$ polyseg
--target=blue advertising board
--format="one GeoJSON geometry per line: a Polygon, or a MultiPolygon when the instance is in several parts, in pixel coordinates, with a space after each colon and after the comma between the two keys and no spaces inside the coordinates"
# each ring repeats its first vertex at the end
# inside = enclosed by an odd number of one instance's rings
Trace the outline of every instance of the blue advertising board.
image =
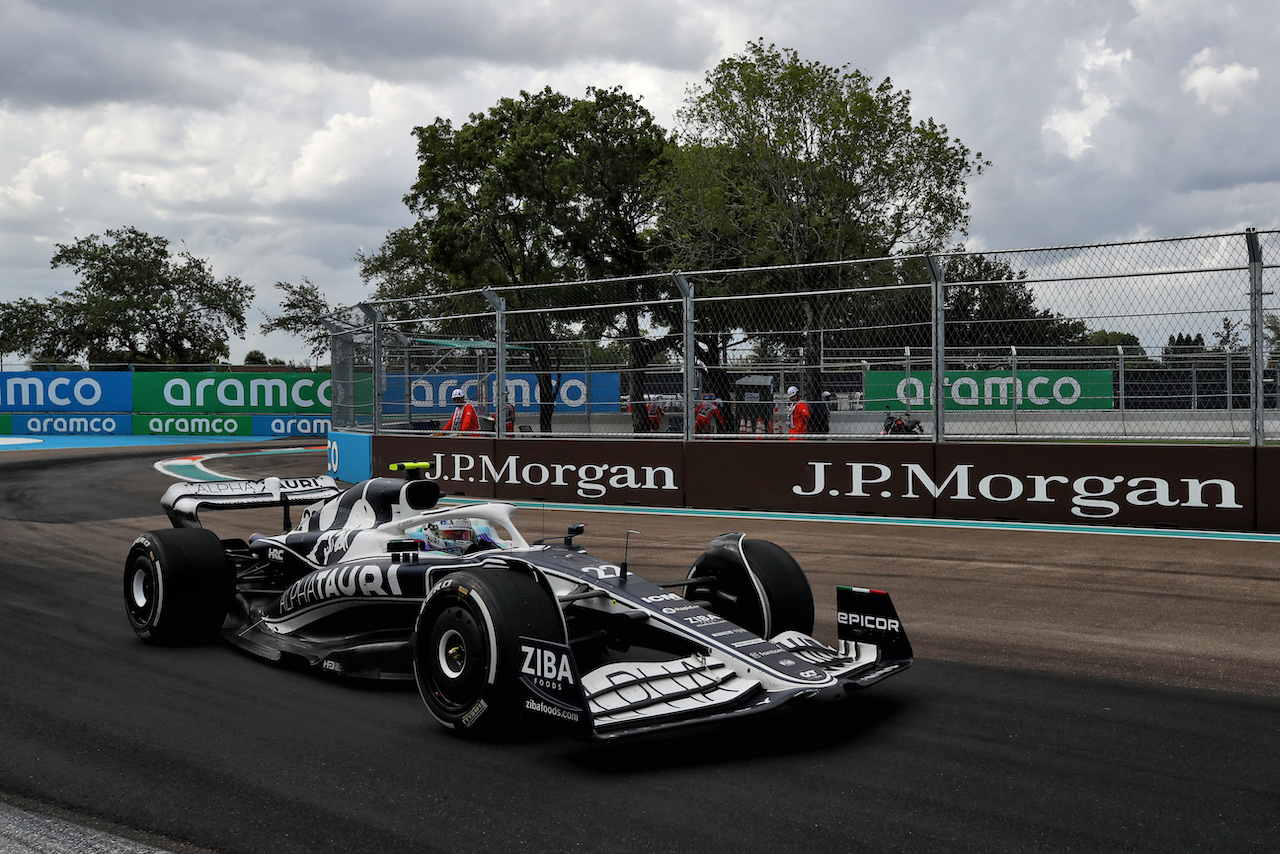
{"type": "Polygon", "coordinates": [[[372,469],[372,435],[367,433],[345,433],[332,430],[328,435],[328,474],[340,480],[353,483],[370,478],[372,469]]]}
{"type": "Polygon", "coordinates": [[[2,372],[0,376],[0,411],[15,413],[132,413],[132,374],[128,372],[2,372]]]}
{"type": "Polygon", "coordinates": [[[70,413],[43,413],[19,413],[12,416],[11,429],[12,435],[132,435],[132,416],[125,414],[70,413]]]}
{"type": "MultiPolygon", "coordinates": [[[[382,399],[383,412],[404,414],[408,402],[411,415],[444,416],[454,411],[451,396],[454,389],[461,388],[473,403],[480,399],[479,388],[481,382],[475,375],[459,374],[431,374],[417,375],[389,374],[386,378],[386,389],[382,399]]],[[[557,394],[555,412],[570,413],[618,411],[620,394],[620,375],[616,372],[566,372],[557,373],[560,383],[557,394]]],[[[512,373],[506,375],[508,399],[515,407],[517,413],[535,413],[539,411],[540,398],[536,373],[512,373]]],[[[490,375],[487,380],[486,400],[496,400],[496,377],[490,375]]]]}
{"type": "Polygon", "coordinates": [[[330,431],[331,418],[327,414],[318,416],[306,415],[252,415],[252,434],[260,436],[285,437],[302,436],[324,436],[330,431]]]}

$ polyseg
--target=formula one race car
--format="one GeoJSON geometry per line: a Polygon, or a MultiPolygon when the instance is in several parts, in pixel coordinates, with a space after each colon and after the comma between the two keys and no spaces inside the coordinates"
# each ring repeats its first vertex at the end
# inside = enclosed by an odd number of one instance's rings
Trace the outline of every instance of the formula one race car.
{"type": "Polygon", "coordinates": [[[272,661],[297,661],[342,676],[414,681],[430,713],[444,726],[467,733],[491,732],[542,717],[565,725],[583,737],[606,739],[770,710],[796,698],[840,698],[910,666],[912,649],[887,593],[859,588],[837,588],[838,649],[811,638],[814,616],[813,596],[800,565],[780,546],[733,532],[716,538],[680,582],[655,583],[575,545],[583,526],[571,526],[565,535],[528,543],[512,523],[513,506],[497,502],[438,506],[440,490],[431,480],[377,477],[342,490],[331,477],[268,479],[174,484],[161,501],[175,528],[144,533],[134,541],[125,563],[124,596],[129,621],[140,638],[153,643],[192,643],[220,636],[245,651],[272,661]],[[285,534],[224,540],[200,526],[200,510],[283,506],[285,534]],[[292,527],[289,506],[306,504],[299,523],[292,527]]]}

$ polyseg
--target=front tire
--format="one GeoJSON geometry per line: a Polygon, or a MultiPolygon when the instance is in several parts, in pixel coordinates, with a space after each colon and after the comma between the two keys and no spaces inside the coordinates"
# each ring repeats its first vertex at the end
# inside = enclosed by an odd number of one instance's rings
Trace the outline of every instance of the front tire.
{"type": "Polygon", "coordinates": [[[706,602],[713,613],[764,638],[771,638],[787,630],[812,634],[814,621],[814,606],[812,592],[802,568],[785,549],[769,541],[746,539],[740,534],[729,534],[718,537],[693,566],[687,577],[696,582],[687,587],[685,595],[689,600],[706,602]]]}
{"type": "Polygon", "coordinates": [[[135,540],[126,559],[123,581],[125,608],[131,626],[141,640],[158,644],[199,642],[211,639],[223,623],[234,595],[234,570],[217,535],[208,530],[182,528],[147,532],[135,540]]]}
{"type": "Polygon", "coordinates": [[[493,735],[519,726],[519,671],[521,663],[520,637],[564,641],[564,626],[557,602],[531,575],[514,569],[490,569],[458,572],[447,577],[431,590],[417,617],[412,641],[415,681],[426,707],[441,725],[468,735],[493,735]]]}

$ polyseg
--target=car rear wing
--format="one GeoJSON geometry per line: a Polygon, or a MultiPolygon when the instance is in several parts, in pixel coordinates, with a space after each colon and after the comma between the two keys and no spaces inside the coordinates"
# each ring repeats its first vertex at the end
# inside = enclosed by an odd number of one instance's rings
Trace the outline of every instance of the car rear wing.
{"type": "Polygon", "coordinates": [[[161,499],[161,504],[175,528],[200,528],[199,513],[205,509],[229,510],[278,506],[283,508],[285,530],[292,528],[289,510],[290,506],[305,505],[335,497],[342,491],[332,477],[325,476],[294,478],[269,477],[259,480],[235,480],[177,483],[170,486],[161,499]]]}

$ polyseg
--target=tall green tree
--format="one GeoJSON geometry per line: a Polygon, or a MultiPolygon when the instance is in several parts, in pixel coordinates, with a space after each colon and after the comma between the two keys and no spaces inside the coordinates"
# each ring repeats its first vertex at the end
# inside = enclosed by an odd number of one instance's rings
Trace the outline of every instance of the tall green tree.
{"type": "Polygon", "coordinates": [[[246,311],[254,291],[235,277],[215,278],[208,262],[185,251],[171,253],[167,239],[126,227],[79,239],[70,244],[57,244],[51,266],[72,268],[81,279],[78,287],[45,300],[26,299],[0,307],[9,340],[21,344],[17,351],[42,360],[97,363],[125,361],[138,363],[197,364],[213,362],[229,356],[229,337],[243,337],[246,311]]]}
{"type": "MultiPolygon", "coordinates": [[[[803,60],[793,51],[756,41],[710,70],[703,85],[694,87],[679,114],[681,144],[662,214],[662,233],[674,263],[680,269],[801,264],[888,256],[939,249],[967,229],[969,208],[965,195],[966,181],[989,165],[932,119],[913,120],[909,92],[895,89],[889,79],[876,83],[862,72],[803,60]]],[[[804,335],[805,363],[811,366],[807,392],[815,392],[820,328],[868,326],[867,317],[838,317],[844,305],[812,291],[847,285],[891,283],[891,267],[849,267],[838,273],[797,269],[758,280],[755,289],[794,292],[804,335]]],[[[766,328],[777,320],[741,312],[724,320],[745,329],[766,328]]]]}
{"type": "MultiPolygon", "coordinates": [[[[502,288],[510,310],[509,333],[512,342],[532,345],[529,355],[538,378],[542,428],[548,430],[559,384],[560,342],[570,337],[571,326],[604,336],[641,328],[638,307],[618,318],[537,310],[552,308],[550,292],[525,286],[608,276],[633,276],[651,270],[650,231],[655,221],[668,138],[637,100],[619,89],[588,89],[584,99],[572,99],[549,89],[502,100],[456,129],[446,118],[416,129],[419,164],[417,180],[403,200],[417,219],[411,226],[391,232],[378,251],[358,257],[365,282],[375,285],[379,299],[406,299],[396,311],[438,316],[489,310],[477,292],[484,287],[502,288]]],[[[590,303],[599,296],[586,284],[555,290],[559,305],[590,303]]],[[[647,364],[645,342],[633,335],[633,361],[647,364]]],[[[653,293],[636,292],[632,301],[655,298],[653,293]]]]}

